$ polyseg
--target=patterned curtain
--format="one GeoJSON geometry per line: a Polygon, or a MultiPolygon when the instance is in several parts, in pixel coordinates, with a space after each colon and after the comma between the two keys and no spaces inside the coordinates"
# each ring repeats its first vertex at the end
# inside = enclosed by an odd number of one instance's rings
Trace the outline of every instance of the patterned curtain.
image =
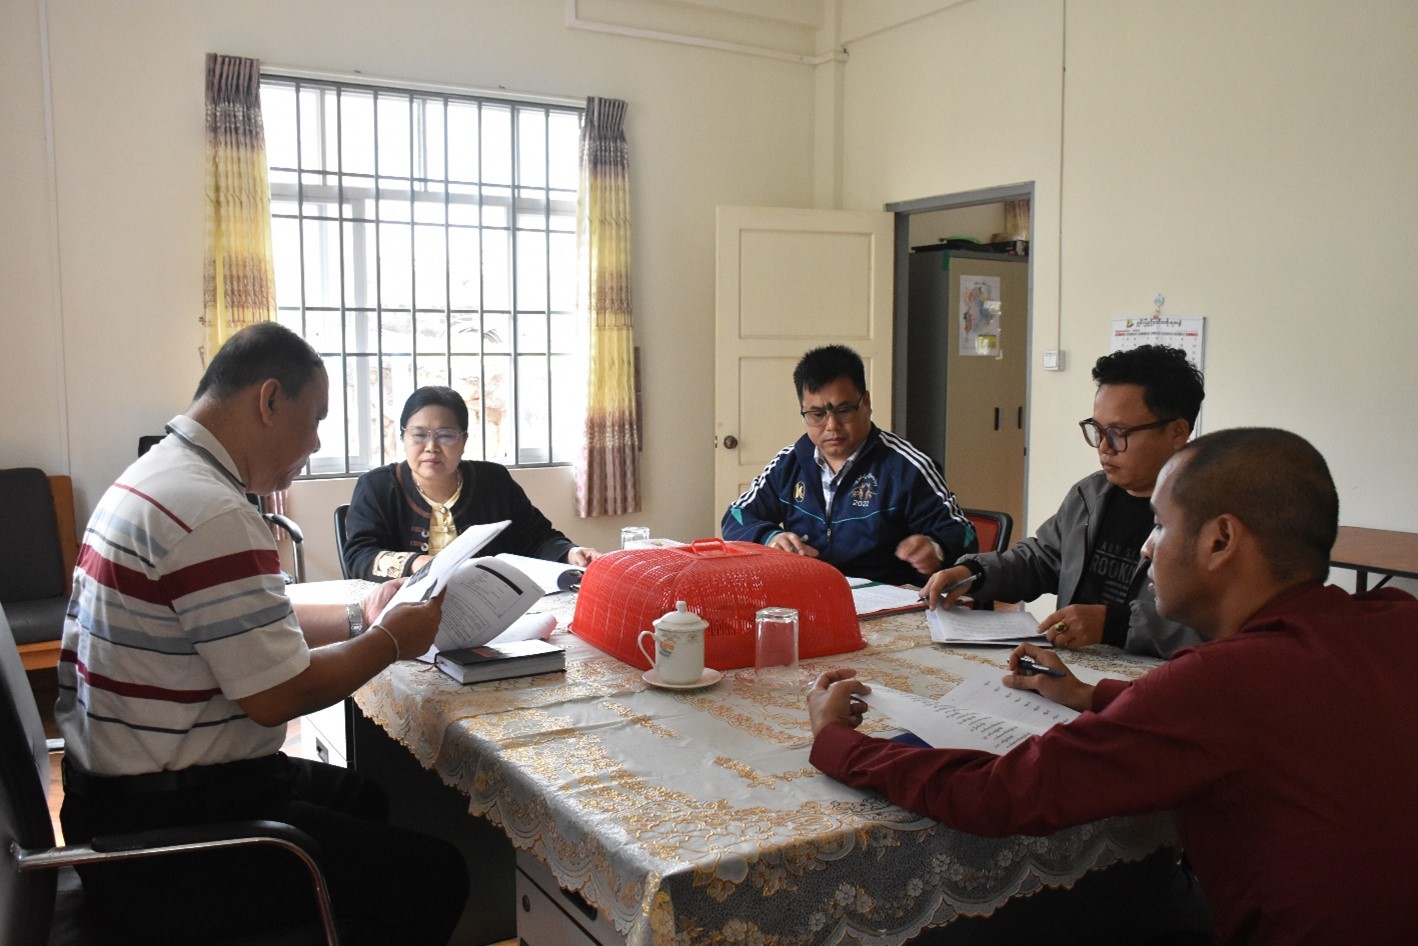
{"type": "Polygon", "coordinates": [[[589,98],[580,139],[580,188],[578,208],[578,302],[589,325],[589,364],[585,440],[577,474],[577,513],[582,517],[624,514],[640,511],[639,446],[630,280],[630,225],[628,153],[623,127],[627,105],[621,100],[589,98]]]}
{"type": "MultiPolygon", "coordinates": [[[[260,60],[208,53],[206,61],[206,242],[204,264],[204,309],[201,321],[207,330],[200,354],[203,367],[231,335],[246,325],[276,317],[274,261],[271,234],[268,171],[260,97],[260,60]]],[[[263,513],[286,513],[287,491],[280,491],[261,498],[263,513]]],[[[272,531],[279,539],[281,534],[273,523],[272,531]]]]}
{"type": "Polygon", "coordinates": [[[203,324],[207,331],[201,354],[203,366],[230,336],[247,324],[275,318],[275,283],[270,221],[270,196],[260,100],[260,61],[208,53],[206,63],[207,208],[203,324]]]}

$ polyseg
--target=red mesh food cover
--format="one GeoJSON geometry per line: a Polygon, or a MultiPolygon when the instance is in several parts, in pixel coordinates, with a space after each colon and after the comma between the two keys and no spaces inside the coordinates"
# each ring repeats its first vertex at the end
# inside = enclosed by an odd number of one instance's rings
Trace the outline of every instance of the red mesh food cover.
{"type": "Polygon", "coordinates": [[[805,659],[857,650],[864,647],[851,592],[843,574],[824,562],[752,543],[700,538],[688,546],[626,550],[604,554],[589,565],[583,577],[570,631],[603,651],[644,670],[651,667],[637,645],[638,635],[682,600],[706,622],[705,666],[720,670],[753,666],[755,659],[755,613],[762,607],[792,607],[799,611],[799,655],[805,659]]]}

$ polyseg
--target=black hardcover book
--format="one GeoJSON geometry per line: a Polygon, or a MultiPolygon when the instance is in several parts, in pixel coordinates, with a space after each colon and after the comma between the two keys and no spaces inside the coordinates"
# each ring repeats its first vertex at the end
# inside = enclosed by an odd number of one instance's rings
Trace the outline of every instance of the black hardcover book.
{"type": "Polygon", "coordinates": [[[438,652],[434,665],[462,684],[565,671],[565,649],[541,640],[533,639],[438,652]]]}

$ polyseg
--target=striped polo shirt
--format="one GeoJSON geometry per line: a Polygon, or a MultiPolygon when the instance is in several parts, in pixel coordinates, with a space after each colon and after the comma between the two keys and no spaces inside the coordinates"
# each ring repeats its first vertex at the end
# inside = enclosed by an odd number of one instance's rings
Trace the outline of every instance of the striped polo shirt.
{"type": "Polygon", "coordinates": [[[275,753],[284,741],[284,727],[263,727],[248,718],[235,701],[288,681],[310,665],[309,651],[286,593],[274,537],[247,495],[231,457],[211,432],[182,414],[168,424],[168,436],[126,470],[102,498],[83,536],[63,638],[56,717],[69,757],[84,770],[102,775],[128,775],[240,760],[275,753]]]}

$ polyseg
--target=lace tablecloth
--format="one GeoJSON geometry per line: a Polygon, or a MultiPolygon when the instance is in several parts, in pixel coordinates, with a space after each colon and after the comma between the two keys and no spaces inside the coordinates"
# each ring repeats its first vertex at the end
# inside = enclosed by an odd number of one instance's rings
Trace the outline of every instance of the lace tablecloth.
{"type": "MultiPolygon", "coordinates": [[[[535,607],[558,614],[554,641],[569,647],[567,672],[463,687],[428,665],[406,660],[381,673],[355,695],[360,709],[470,800],[469,810],[498,824],[517,846],[545,861],[560,882],[603,910],[632,945],[897,943],[956,916],[988,914],[1008,900],[1049,886],[1070,885],[1085,873],[1120,860],[1137,860],[1176,838],[1169,815],[1109,819],[1042,837],[981,838],[951,829],[821,775],[808,764],[810,734],[803,690],[772,690],[753,685],[750,671],[732,671],[705,689],[674,691],[651,688],[638,670],[592,648],[566,631],[575,599],[554,594],[535,607]]],[[[854,665],[867,681],[940,697],[981,663],[1003,667],[1006,648],[949,649],[930,643],[922,612],[864,621],[867,650],[804,663],[810,669],[854,665]]],[[[1068,657],[1082,676],[1137,676],[1158,662],[1106,648],[1068,657]]],[[[890,721],[869,716],[864,731],[891,735],[890,721]]]]}

